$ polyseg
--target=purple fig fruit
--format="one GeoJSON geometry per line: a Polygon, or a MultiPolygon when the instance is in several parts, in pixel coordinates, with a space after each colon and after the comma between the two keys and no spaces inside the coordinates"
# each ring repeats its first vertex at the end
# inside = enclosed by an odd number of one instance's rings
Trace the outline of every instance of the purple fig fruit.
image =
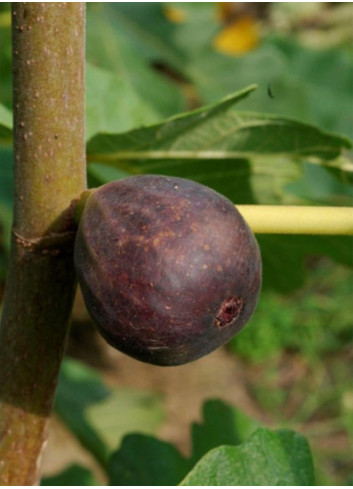
{"type": "Polygon", "coordinates": [[[223,196],[203,185],[181,178],[151,175],[140,175],[109,183],[95,190],[87,199],[81,218],[75,244],[75,264],[79,281],[87,308],[100,332],[110,345],[139,360],[156,365],[179,365],[198,359],[225,343],[243,327],[254,311],[261,286],[261,258],[258,245],[252,232],[234,205],[223,196]]]}

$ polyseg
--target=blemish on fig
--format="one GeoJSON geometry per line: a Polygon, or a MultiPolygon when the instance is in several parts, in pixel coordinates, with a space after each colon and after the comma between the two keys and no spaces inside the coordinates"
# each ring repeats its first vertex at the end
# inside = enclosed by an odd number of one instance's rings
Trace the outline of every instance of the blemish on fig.
{"type": "Polygon", "coordinates": [[[224,300],[215,318],[214,322],[215,326],[219,328],[223,328],[229,326],[237,320],[242,312],[244,303],[242,297],[231,297],[224,300]]]}

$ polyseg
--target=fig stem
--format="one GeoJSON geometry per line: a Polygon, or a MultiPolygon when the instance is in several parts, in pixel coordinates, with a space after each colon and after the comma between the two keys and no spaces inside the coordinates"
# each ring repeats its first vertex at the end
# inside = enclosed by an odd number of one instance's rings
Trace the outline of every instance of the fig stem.
{"type": "Polygon", "coordinates": [[[342,235],[353,236],[353,207],[328,207],[306,206],[283,206],[261,205],[238,205],[236,206],[254,233],[259,234],[296,234],[319,235],[342,235]]]}
{"type": "Polygon", "coordinates": [[[93,189],[85,190],[78,199],[75,204],[74,215],[74,220],[76,225],[78,226],[81,219],[82,214],[88,198],[96,189],[95,188],[93,189]]]}

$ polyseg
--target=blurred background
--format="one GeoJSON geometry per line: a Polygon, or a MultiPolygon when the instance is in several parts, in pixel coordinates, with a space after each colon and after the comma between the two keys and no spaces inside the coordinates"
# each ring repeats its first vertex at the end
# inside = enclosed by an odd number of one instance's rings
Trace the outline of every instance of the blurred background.
{"type": "MultiPolygon", "coordinates": [[[[112,349],[97,335],[78,291],[74,307],[72,327],[44,464],[44,475],[51,476],[74,462],[93,469],[98,479],[104,483],[99,465],[88,448],[98,441],[114,450],[127,432],[151,433],[175,445],[186,455],[190,450],[190,423],[200,420],[203,402],[208,399],[219,399],[244,413],[255,422],[274,428],[291,428],[306,435],[313,451],[318,485],[347,485],[353,483],[352,445],[353,441],[352,330],[353,319],[352,240],[343,238],[318,238],[258,236],[264,259],[264,286],[258,307],[248,326],[226,346],[191,364],[179,367],[160,368],[139,363],[112,349]]],[[[86,140],[101,132],[120,133],[214,102],[230,93],[256,82],[258,90],[237,104],[236,110],[275,114],[318,126],[322,129],[353,138],[353,3],[241,3],[102,3],[87,3],[86,140]]],[[[146,170],[192,178],[213,187],[237,203],[332,205],[352,205],[352,155],[348,151],[330,168],[303,161],[243,162],[241,168],[247,179],[240,184],[231,172],[230,161],[218,162],[216,172],[212,162],[203,162],[202,171],[190,162],[165,166],[163,161],[146,170]]],[[[7,132],[0,133],[0,296],[5,285],[12,211],[12,160],[11,137],[7,132]]],[[[0,116],[11,118],[11,19],[8,2],[0,4],[0,116]]],[[[115,169],[91,160],[88,169],[88,185],[95,186],[140,170],[129,166],[115,169]]]]}

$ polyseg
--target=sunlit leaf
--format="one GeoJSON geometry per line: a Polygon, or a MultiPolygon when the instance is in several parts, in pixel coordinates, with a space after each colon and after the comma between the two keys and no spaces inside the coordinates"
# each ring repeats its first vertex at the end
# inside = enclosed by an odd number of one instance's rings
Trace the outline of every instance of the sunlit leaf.
{"type": "Polygon", "coordinates": [[[204,485],[209,486],[231,486],[244,485],[259,486],[314,485],[313,465],[309,448],[305,438],[300,435],[290,431],[272,431],[265,429],[258,429],[248,441],[238,446],[221,446],[210,451],[201,459],[181,483],[181,485],[194,486],[204,485]]]}
{"type": "Polygon", "coordinates": [[[97,67],[87,64],[86,69],[86,126],[85,131],[87,139],[100,132],[119,132],[126,131],[140,125],[157,121],[159,117],[152,107],[139,96],[132,88],[128,81],[122,77],[97,67]]]}
{"type": "MultiPolygon", "coordinates": [[[[140,49],[132,43],[129,35],[124,35],[121,29],[117,27],[116,10],[113,4],[101,3],[87,4],[87,39],[86,56],[89,63],[117,76],[127,93],[142,101],[144,105],[149,107],[160,118],[164,118],[185,110],[185,103],[181,88],[175,81],[170,79],[164,72],[158,72],[149,61],[143,55],[140,49]]],[[[123,98],[124,94],[119,91],[116,95],[115,107],[121,103],[124,103],[123,98]]],[[[99,88],[99,80],[93,90],[99,88]]],[[[120,117],[124,115],[123,110],[120,117]]],[[[136,106],[133,107],[136,113],[136,106]]]]}
{"type": "Polygon", "coordinates": [[[142,161],[141,166],[148,160],[162,159],[163,161],[181,159],[216,159],[253,158],[266,155],[295,156],[301,157],[306,156],[328,159],[336,158],[343,148],[351,147],[350,141],[342,137],[326,133],[315,127],[269,115],[234,111],[229,109],[252,91],[255,87],[250,87],[225,98],[219,103],[171,118],[161,123],[128,132],[124,134],[101,134],[93,138],[87,144],[88,159],[118,165],[119,161],[126,162],[142,161]]]}
{"type": "Polygon", "coordinates": [[[247,417],[245,414],[220,400],[207,400],[203,406],[203,418],[201,422],[192,424],[192,450],[191,459],[194,464],[204,455],[210,450],[221,445],[237,445],[245,441],[258,426],[256,422],[247,417]]]}

